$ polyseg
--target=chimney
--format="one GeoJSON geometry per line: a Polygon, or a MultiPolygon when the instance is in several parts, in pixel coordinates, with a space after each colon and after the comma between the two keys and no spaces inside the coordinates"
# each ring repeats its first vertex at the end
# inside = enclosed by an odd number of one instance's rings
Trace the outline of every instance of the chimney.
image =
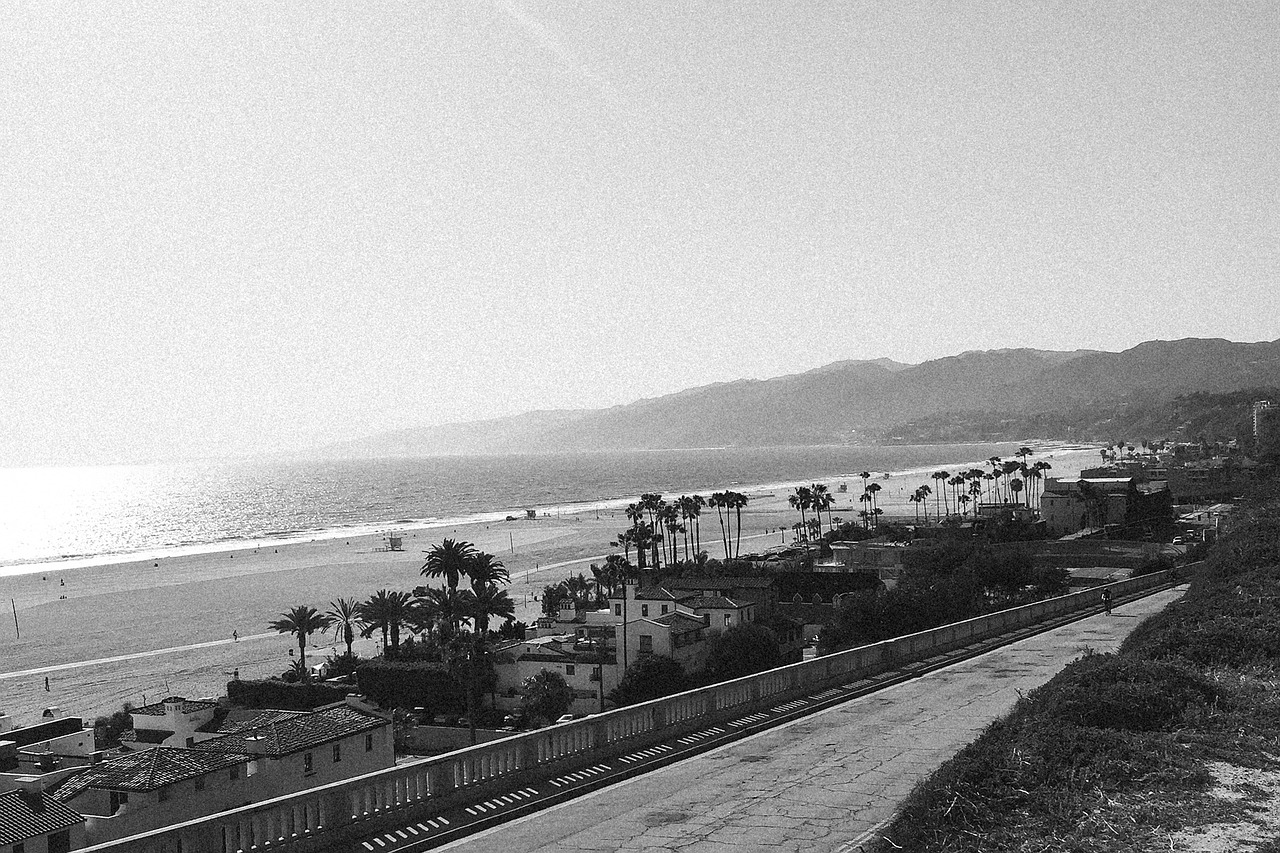
{"type": "Polygon", "coordinates": [[[30,810],[34,813],[42,813],[45,809],[43,793],[43,786],[39,777],[19,777],[16,781],[19,795],[30,810]]]}

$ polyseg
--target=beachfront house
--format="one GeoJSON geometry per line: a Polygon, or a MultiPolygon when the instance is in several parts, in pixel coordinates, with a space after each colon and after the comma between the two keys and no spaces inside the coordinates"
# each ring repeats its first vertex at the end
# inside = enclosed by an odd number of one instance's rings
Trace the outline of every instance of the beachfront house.
{"type": "Polygon", "coordinates": [[[159,702],[128,709],[133,728],[121,735],[122,746],[126,749],[142,749],[155,746],[190,747],[198,741],[216,736],[218,723],[226,716],[226,711],[213,699],[190,700],[175,696],[166,698],[159,702]]]}
{"type": "Polygon", "coordinates": [[[98,844],[394,766],[391,721],[351,696],[347,702],[310,711],[265,710],[229,715],[215,734],[190,746],[148,746],[96,764],[67,777],[50,792],[60,802],[86,816],[85,831],[87,844],[98,844]]]}

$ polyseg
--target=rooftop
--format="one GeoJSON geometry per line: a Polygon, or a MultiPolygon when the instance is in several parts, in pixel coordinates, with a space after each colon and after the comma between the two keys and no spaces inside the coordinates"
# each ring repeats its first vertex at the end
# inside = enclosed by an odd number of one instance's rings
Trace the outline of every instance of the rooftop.
{"type": "Polygon", "coordinates": [[[85,818],[60,802],[48,796],[41,796],[41,806],[33,808],[28,795],[16,790],[0,794],[0,845],[8,846],[84,823],[85,818]]]}
{"type": "Polygon", "coordinates": [[[740,603],[723,596],[700,595],[683,601],[682,604],[693,609],[740,609],[750,606],[750,603],[740,603]]]}
{"type": "Polygon", "coordinates": [[[670,627],[672,635],[677,635],[688,633],[706,628],[704,621],[700,618],[696,618],[680,612],[673,612],[650,620],[670,627]]]}
{"type": "Polygon", "coordinates": [[[177,782],[202,776],[230,766],[251,760],[251,755],[226,752],[207,753],[192,749],[172,747],[157,747],[125,754],[89,767],[65,779],[54,791],[54,797],[63,802],[69,801],[85,790],[91,788],[136,792],[154,791],[177,782]]]}
{"type": "Polygon", "coordinates": [[[203,751],[258,754],[277,757],[298,752],[362,732],[372,731],[390,724],[388,719],[345,705],[310,711],[265,710],[249,720],[223,727],[224,735],[194,744],[194,749],[203,751]]]}
{"type": "Polygon", "coordinates": [[[166,698],[158,702],[138,707],[130,708],[128,713],[135,716],[140,715],[164,716],[166,712],[166,704],[179,703],[179,712],[184,714],[193,713],[200,710],[216,709],[218,705],[216,701],[204,700],[190,700],[175,696],[166,698]]]}

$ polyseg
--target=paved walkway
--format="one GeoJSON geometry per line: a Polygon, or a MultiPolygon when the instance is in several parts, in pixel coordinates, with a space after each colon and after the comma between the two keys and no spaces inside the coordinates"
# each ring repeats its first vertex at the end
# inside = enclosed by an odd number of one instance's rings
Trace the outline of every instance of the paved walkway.
{"type": "Polygon", "coordinates": [[[1091,617],[827,710],[441,848],[476,853],[577,853],[581,851],[625,851],[629,853],[739,853],[760,850],[812,853],[856,851],[858,843],[885,821],[914,785],[1010,709],[1020,694],[1042,684],[1086,650],[1113,651],[1141,620],[1182,595],[1183,587],[1115,608],[1114,615],[1091,617]]]}

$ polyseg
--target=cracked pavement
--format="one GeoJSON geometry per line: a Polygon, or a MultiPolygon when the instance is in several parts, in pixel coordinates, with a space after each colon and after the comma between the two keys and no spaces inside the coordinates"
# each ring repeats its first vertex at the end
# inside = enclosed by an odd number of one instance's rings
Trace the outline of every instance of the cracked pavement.
{"type": "Polygon", "coordinates": [[[1182,595],[1184,586],[1117,607],[1113,616],[1096,615],[840,705],[440,848],[475,853],[584,853],[592,851],[639,853],[734,853],[761,850],[807,853],[856,850],[855,842],[888,818],[914,786],[1012,707],[1020,694],[1039,686],[1087,649],[1112,652],[1139,622],[1182,595]]]}

